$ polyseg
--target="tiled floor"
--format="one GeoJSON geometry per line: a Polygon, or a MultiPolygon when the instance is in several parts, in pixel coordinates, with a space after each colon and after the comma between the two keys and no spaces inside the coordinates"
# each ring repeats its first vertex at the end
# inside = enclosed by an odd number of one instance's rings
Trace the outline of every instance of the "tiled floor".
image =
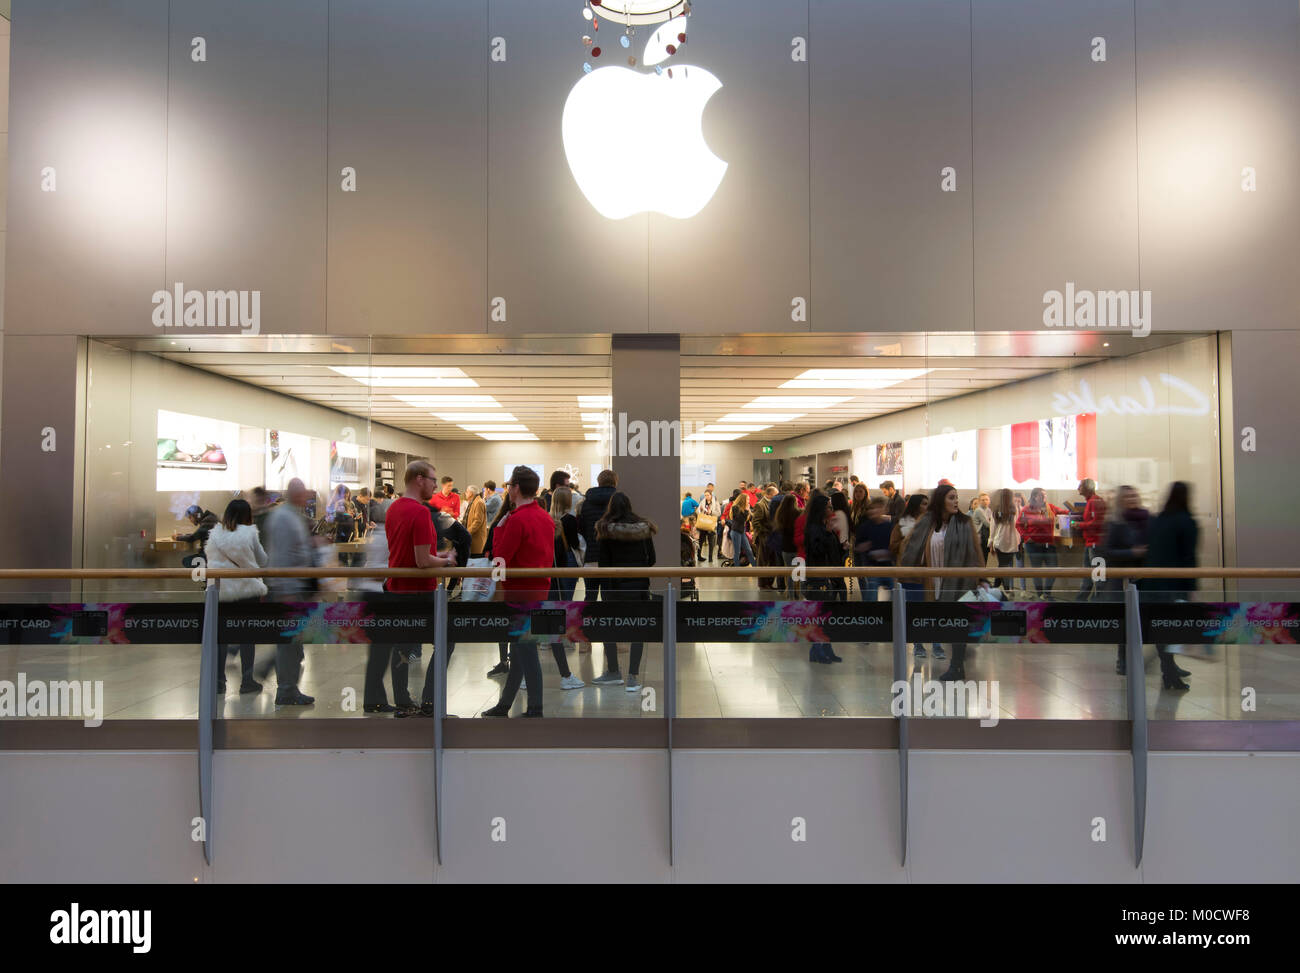
{"type": "MultiPolygon", "coordinates": [[[[828,665],[809,663],[807,646],[759,644],[697,644],[678,646],[678,714],[684,717],[853,717],[890,715],[892,667],[890,646],[880,644],[842,644],[834,647],[844,662],[828,665]]],[[[197,648],[139,646],[32,647],[0,646],[0,680],[16,681],[19,671],[29,680],[103,680],[106,719],[193,718],[197,715],[197,648]]],[[[997,681],[999,717],[1053,719],[1125,718],[1124,679],[1114,673],[1115,649],[1105,646],[991,644],[973,647],[966,666],[967,679],[997,681]]],[[[1300,719],[1300,646],[1222,646],[1214,659],[1179,657],[1180,664],[1191,671],[1188,693],[1162,691],[1153,648],[1146,648],[1148,715],[1154,719],[1300,719]],[[1242,692],[1251,687],[1258,694],[1256,711],[1242,712],[1242,692]]],[[[261,694],[238,696],[237,660],[230,659],[224,716],[296,718],[359,717],[367,649],[361,645],[309,646],[301,689],[317,698],[314,707],[274,707],[274,675],[261,694]],[[356,711],[343,709],[348,689],[355,692],[356,711]]],[[[552,654],[542,648],[544,710],[548,716],[663,717],[663,657],[661,645],[648,645],[642,670],[646,690],[631,695],[621,686],[597,687],[590,680],[603,671],[603,653],[566,648],[570,667],[588,685],[578,690],[562,690],[552,654]]],[[[470,718],[497,701],[504,678],[485,675],[498,658],[495,644],[461,644],[454,651],[448,674],[448,712],[470,718]]],[[[704,598],[755,600],[758,590],[707,578],[702,585],[704,598]]],[[[422,661],[412,662],[411,689],[417,699],[432,652],[426,646],[422,661]]],[[[947,669],[947,661],[910,662],[913,669],[932,679],[947,669]]],[[[628,645],[621,645],[620,668],[628,671],[628,645]]],[[[521,711],[525,695],[521,692],[513,713],[521,711]]]]}

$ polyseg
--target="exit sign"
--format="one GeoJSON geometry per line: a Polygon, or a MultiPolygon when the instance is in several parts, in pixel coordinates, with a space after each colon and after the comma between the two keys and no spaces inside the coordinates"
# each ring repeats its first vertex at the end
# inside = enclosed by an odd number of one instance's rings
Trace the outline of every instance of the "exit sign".
{"type": "Polygon", "coordinates": [[[769,446],[762,446],[762,454],[769,454],[773,452],[773,447],[769,446]]]}

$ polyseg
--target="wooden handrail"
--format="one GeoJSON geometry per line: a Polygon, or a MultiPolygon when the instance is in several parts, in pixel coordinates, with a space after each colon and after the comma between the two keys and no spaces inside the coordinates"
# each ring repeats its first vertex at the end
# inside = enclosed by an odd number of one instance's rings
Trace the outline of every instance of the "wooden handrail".
{"type": "MultiPolygon", "coordinates": [[[[576,568],[520,568],[507,570],[509,579],[540,578],[755,578],[791,575],[792,567],[665,567],[609,568],[580,567],[576,568]]],[[[1075,578],[1092,577],[1093,567],[1043,568],[932,568],[892,566],[883,568],[849,567],[809,567],[802,569],[809,578],[840,577],[918,579],[954,577],[1075,578]]],[[[353,578],[357,579],[410,578],[466,578],[491,576],[493,568],[377,568],[323,567],[311,568],[205,569],[203,578],[353,578]]],[[[106,568],[0,569],[0,580],[34,580],[193,579],[194,569],[178,567],[174,568],[106,568]]],[[[1107,579],[1300,579],[1300,567],[1272,568],[1219,567],[1215,568],[1115,568],[1106,570],[1107,579]]]]}

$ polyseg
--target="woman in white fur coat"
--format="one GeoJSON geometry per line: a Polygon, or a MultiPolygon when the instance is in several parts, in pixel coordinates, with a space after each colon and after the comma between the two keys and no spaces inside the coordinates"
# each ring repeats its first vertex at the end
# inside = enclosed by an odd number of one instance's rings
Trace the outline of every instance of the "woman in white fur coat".
{"type": "MultiPolygon", "coordinates": [[[[205,549],[209,568],[248,569],[267,566],[268,558],[253,522],[251,506],[244,499],[235,499],[229,503],[220,524],[212,529],[205,549]]],[[[218,693],[225,693],[225,657],[238,650],[241,662],[241,694],[261,692],[262,686],[254,677],[255,646],[251,644],[224,645],[220,657],[218,680],[218,693]]],[[[219,602],[258,602],[268,591],[261,578],[227,578],[220,581],[219,602]]]]}

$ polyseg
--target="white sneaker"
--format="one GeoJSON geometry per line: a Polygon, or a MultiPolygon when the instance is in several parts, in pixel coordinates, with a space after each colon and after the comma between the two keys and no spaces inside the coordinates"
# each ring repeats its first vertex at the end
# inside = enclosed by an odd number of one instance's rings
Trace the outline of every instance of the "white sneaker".
{"type": "Polygon", "coordinates": [[[526,679],[521,679],[520,687],[519,687],[521,691],[527,689],[527,684],[526,679]]]}
{"type": "Polygon", "coordinates": [[[563,689],[576,689],[581,688],[586,684],[574,674],[562,678],[559,686],[563,689]]]}
{"type": "Polygon", "coordinates": [[[626,680],[625,687],[626,692],[631,693],[639,692],[641,685],[638,675],[629,675],[626,680]]]}

